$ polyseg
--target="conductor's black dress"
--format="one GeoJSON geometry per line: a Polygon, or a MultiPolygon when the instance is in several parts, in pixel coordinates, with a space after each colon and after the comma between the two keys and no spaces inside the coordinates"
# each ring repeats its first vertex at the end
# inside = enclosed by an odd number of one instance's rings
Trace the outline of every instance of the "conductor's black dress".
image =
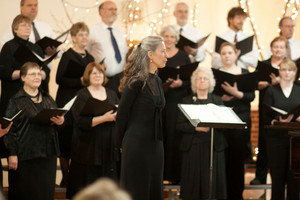
{"type": "Polygon", "coordinates": [[[118,138],[118,147],[122,141],[122,155],[121,178],[121,186],[131,194],[134,200],[163,200],[163,170],[164,154],[162,137],[161,112],[165,104],[165,101],[160,78],[153,74],[149,74],[149,78],[144,85],[144,81],[137,81],[129,86],[131,87],[125,86],[118,109],[116,125],[116,135],[118,138]]]}

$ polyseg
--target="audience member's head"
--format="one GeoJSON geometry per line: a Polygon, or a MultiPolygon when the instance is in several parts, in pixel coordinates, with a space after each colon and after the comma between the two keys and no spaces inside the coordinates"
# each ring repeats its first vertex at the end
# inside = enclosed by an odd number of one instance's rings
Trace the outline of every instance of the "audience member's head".
{"type": "Polygon", "coordinates": [[[101,178],[78,193],[73,199],[76,200],[131,200],[130,196],[125,192],[119,189],[115,182],[107,178],[101,178]]]}

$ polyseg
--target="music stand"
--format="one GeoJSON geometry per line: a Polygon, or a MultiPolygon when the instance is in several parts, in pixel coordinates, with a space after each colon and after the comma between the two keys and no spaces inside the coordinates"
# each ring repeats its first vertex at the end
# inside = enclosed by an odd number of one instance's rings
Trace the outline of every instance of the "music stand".
{"type": "Polygon", "coordinates": [[[226,122],[225,123],[226,119],[221,119],[222,123],[219,119],[212,120],[211,117],[209,120],[202,118],[207,114],[207,110],[200,111],[202,110],[200,109],[196,109],[197,106],[201,106],[202,108],[206,108],[202,106],[206,106],[211,104],[204,105],[206,104],[192,104],[187,106],[195,106],[192,111],[203,112],[204,112],[204,114],[201,119],[199,118],[195,119],[195,117],[192,113],[188,113],[190,112],[190,110],[183,107],[184,104],[178,104],[178,106],[185,116],[188,118],[192,125],[199,127],[207,127],[211,128],[211,136],[210,157],[210,165],[209,170],[210,168],[209,189],[209,200],[213,200],[212,197],[212,193],[213,171],[213,150],[214,130],[215,128],[230,129],[244,129],[247,127],[245,122],[242,122],[240,119],[234,112],[231,108],[222,106],[217,106],[213,104],[214,106],[210,109],[213,109],[210,111],[217,115],[217,113],[222,113],[223,116],[229,116],[228,118],[232,120],[232,116],[233,116],[235,121],[233,121],[234,123],[230,122],[226,122]],[[222,108],[222,111],[217,109],[222,108]],[[224,108],[228,108],[225,111],[224,108]]]}

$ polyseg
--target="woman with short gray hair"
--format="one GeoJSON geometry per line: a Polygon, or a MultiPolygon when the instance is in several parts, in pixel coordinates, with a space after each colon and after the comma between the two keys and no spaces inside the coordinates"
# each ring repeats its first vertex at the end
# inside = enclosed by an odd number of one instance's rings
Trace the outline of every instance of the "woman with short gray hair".
{"type": "MultiPolygon", "coordinates": [[[[181,189],[181,196],[184,200],[207,199],[209,198],[209,178],[210,148],[211,141],[210,140],[210,128],[206,127],[194,127],[184,115],[181,112],[178,117],[177,128],[183,134],[180,147],[182,157],[181,189]]],[[[198,67],[192,75],[191,82],[193,94],[184,98],[183,101],[184,104],[206,104],[211,103],[219,105],[223,104],[221,98],[211,93],[214,89],[215,83],[214,77],[211,68],[203,67],[198,67]]],[[[225,162],[225,155],[224,151],[226,144],[225,139],[222,132],[215,130],[214,141],[214,154],[213,161],[214,165],[213,172],[213,183],[212,199],[227,199],[225,162]]]]}

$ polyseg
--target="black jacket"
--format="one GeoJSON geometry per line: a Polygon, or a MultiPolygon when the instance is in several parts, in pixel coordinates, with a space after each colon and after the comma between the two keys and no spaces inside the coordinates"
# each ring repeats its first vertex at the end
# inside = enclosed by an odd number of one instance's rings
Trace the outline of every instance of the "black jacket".
{"type": "Polygon", "coordinates": [[[9,101],[5,117],[10,118],[16,114],[19,110],[23,110],[24,112],[18,121],[15,122],[6,136],[4,136],[4,142],[6,147],[8,151],[9,156],[13,155],[17,155],[19,161],[29,160],[31,159],[51,156],[54,155],[59,155],[59,151],[57,133],[55,125],[44,125],[31,123],[31,119],[36,115],[43,109],[50,108],[56,108],[56,105],[53,99],[46,92],[42,92],[42,101],[39,106],[33,102],[28,94],[27,94],[22,87],[9,101]]]}

